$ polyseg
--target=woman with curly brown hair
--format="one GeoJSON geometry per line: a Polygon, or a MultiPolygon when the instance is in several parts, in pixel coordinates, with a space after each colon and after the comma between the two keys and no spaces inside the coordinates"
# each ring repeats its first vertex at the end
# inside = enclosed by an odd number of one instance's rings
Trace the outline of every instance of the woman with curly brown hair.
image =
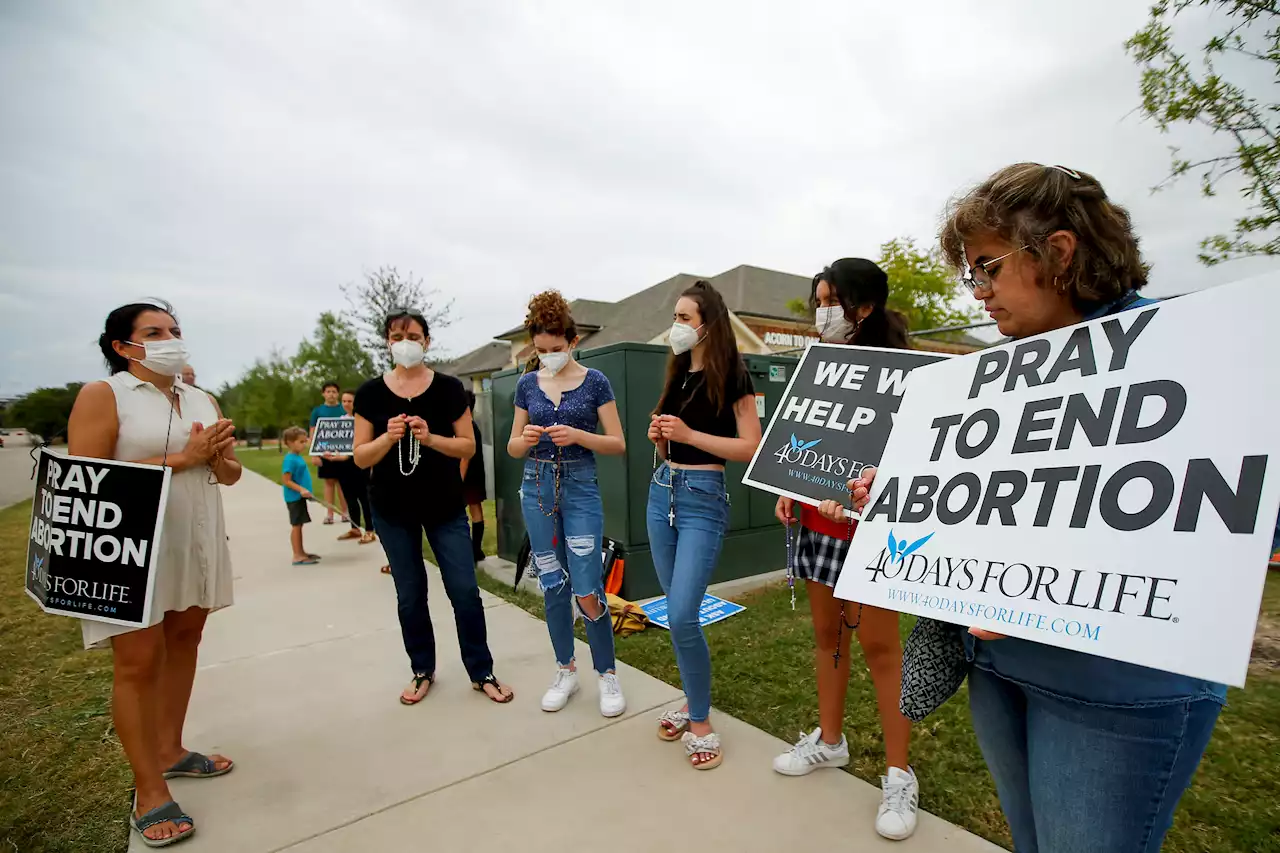
{"type": "MultiPolygon", "coordinates": [[[[1190,784],[1226,698],[1224,685],[972,628],[963,635],[973,724],[1019,853],[1141,853],[1159,850],[1180,797],[1190,784]]],[[[1152,303],[1138,295],[1148,276],[1127,211],[1110,200],[1096,178],[1064,167],[1025,163],[1004,168],[951,205],[940,237],[944,255],[1004,334],[1017,340],[1152,303]]],[[[849,484],[857,507],[865,506],[874,469],[849,484]]]]}
{"type": "Polygon", "coordinates": [[[579,339],[567,302],[554,289],[537,295],[530,302],[526,323],[541,366],[519,378],[515,395],[515,415],[507,452],[514,458],[526,458],[520,497],[535,569],[544,595],[546,622],[559,668],[541,703],[545,712],[561,711],[579,688],[574,653],[574,601],[585,618],[585,630],[597,675],[600,713],[607,718],[624,714],[626,703],[616,673],[612,624],[605,595],[602,563],[603,509],[597,481],[595,454],[622,455],[626,448],[614,394],[607,378],[599,371],[582,366],[570,356],[579,339]]]}

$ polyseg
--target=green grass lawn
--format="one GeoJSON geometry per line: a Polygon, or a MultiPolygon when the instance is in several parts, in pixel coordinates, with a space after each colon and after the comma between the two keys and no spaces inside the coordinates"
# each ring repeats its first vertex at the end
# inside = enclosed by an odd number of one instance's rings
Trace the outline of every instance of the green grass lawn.
{"type": "Polygon", "coordinates": [[[43,614],[24,591],[24,572],[30,513],[29,503],[21,503],[0,512],[0,657],[0,851],[11,853],[112,853],[125,850],[128,837],[127,817],[131,802],[131,774],[113,730],[110,712],[112,668],[110,653],[83,651],[80,624],[76,619],[43,614]]]}
{"type": "MultiPolygon", "coordinates": [[[[7,580],[0,590],[0,853],[117,853],[125,848],[130,776],[109,721],[110,656],[82,651],[77,621],[41,614],[22,589],[29,508],[23,504],[0,512],[0,571],[7,580]]],[[[1173,853],[1280,851],[1280,572],[1269,575],[1247,691],[1233,690],[1195,781],[1182,803],[1164,850],[1173,853]]],[[[716,673],[715,705],[720,709],[789,741],[816,723],[812,638],[802,589],[793,613],[786,588],[776,585],[740,599],[748,610],[707,629],[716,673]]],[[[1007,829],[973,734],[964,691],[915,729],[911,759],[922,779],[922,807],[1007,847],[1007,829]]],[[[856,645],[845,727],[853,757],[850,772],[875,784],[882,769],[883,754],[872,686],[856,645]]],[[[619,659],[673,685],[680,682],[666,631],[653,629],[618,641],[619,659]]],[[[517,592],[481,573],[480,585],[540,617],[541,597],[517,592]]],[[[273,449],[237,452],[248,467],[278,481],[281,456],[273,449]]],[[[486,553],[496,553],[492,501],[486,503],[486,553]]]]}
{"type": "MultiPolygon", "coordinates": [[[[1233,689],[1193,786],[1183,798],[1164,848],[1169,853],[1280,851],[1280,573],[1272,572],[1268,579],[1254,663],[1246,691],[1233,689]]],[[[794,741],[801,729],[812,729],[817,724],[812,634],[803,590],[798,589],[796,610],[792,612],[786,586],[774,586],[737,599],[748,607],[743,613],[706,628],[715,672],[715,707],[786,740],[794,741]]],[[[1000,845],[1012,847],[1006,824],[972,730],[966,688],[913,730],[912,761],[922,783],[922,807],[1000,845]]],[[[849,772],[876,785],[883,768],[883,749],[873,687],[856,642],[845,724],[852,760],[849,772]]],[[[672,685],[680,684],[668,634],[657,628],[616,641],[619,659],[672,685]]],[[[482,574],[480,586],[541,617],[542,598],[525,592],[513,593],[510,587],[482,574]]],[[[904,640],[914,620],[901,620],[904,640]]]]}

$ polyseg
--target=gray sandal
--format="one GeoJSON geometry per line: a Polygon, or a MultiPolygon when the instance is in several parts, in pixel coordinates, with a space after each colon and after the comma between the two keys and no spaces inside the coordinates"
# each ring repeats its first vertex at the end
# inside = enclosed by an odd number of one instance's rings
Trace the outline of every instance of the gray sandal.
{"type": "Polygon", "coordinates": [[[219,770],[214,760],[200,753],[188,751],[177,763],[164,772],[163,776],[166,780],[177,777],[194,778],[210,778],[224,775],[230,772],[235,766],[233,762],[223,769],[219,770]]]}
{"type": "Polygon", "coordinates": [[[182,841],[194,834],[195,824],[191,817],[183,812],[182,808],[174,801],[170,801],[140,816],[135,816],[135,809],[130,810],[130,824],[139,835],[146,846],[152,848],[162,848],[182,841]],[[180,826],[185,823],[189,828],[167,839],[151,839],[144,834],[147,829],[166,822],[172,822],[180,826]]]}

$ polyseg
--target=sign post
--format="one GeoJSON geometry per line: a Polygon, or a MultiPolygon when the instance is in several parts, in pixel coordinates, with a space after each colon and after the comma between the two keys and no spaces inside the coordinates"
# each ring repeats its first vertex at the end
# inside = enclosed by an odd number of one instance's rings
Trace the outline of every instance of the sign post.
{"type": "Polygon", "coordinates": [[[809,346],[796,367],[743,479],[743,483],[815,506],[828,498],[848,505],[847,480],[856,477],[863,467],[876,464],[884,449],[911,370],[948,358],[937,354],[903,350],[860,347],[819,343],[809,346]]]}
{"type": "Polygon", "coordinates": [[[309,454],[311,456],[333,455],[340,456],[353,456],[354,436],[354,418],[349,416],[329,418],[319,418],[313,433],[309,454]]]}
{"type": "Polygon", "coordinates": [[[1280,313],[1280,292],[1271,281],[1251,281],[1192,294],[932,365],[914,374],[835,591],[838,597],[1231,685],[1244,685],[1280,494],[1280,473],[1273,457],[1280,452],[1280,373],[1274,369],[1270,325],[1280,313]],[[1226,333],[1205,338],[1205,318],[1223,318],[1226,333]]]}
{"type": "Polygon", "coordinates": [[[111,460],[58,456],[44,447],[39,454],[27,559],[26,590],[45,612],[141,628],[151,624],[157,558],[172,469],[111,460]]]}

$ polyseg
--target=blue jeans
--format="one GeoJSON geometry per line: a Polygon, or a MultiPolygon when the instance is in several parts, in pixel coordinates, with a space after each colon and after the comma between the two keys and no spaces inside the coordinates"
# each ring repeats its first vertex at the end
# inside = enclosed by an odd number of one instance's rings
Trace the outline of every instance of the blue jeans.
{"type": "Polygon", "coordinates": [[[670,632],[692,721],[703,722],[708,718],[711,704],[711,665],[709,649],[699,621],[699,610],[713,571],[717,564],[729,518],[729,507],[724,475],[721,471],[672,469],[664,463],[655,471],[650,488],[647,509],[647,526],[653,562],[660,585],[667,596],[670,632]]]}
{"type": "Polygon", "coordinates": [[[456,517],[435,527],[392,522],[374,510],[374,525],[389,562],[396,590],[398,612],[404,646],[415,674],[433,676],[436,668],[436,651],[433,627],[428,606],[427,572],[421,546],[424,531],[435,556],[448,597],[452,605],[463,663],[472,682],[477,683],[493,673],[493,660],[487,644],[487,626],[476,577],[470,534],[465,514],[460,508],[456,517]]]}
{"type": "Polygon", "coordinates": [[[1155,853],[1159,850],[1183,791],[1188,787],[1211,735],[1221,707],[1213,698],[1192,698],[1164,703],[1122,706],[1093,704],[1048,692],[974,666],[969,673],[969,688],[973,725],[986,762],[993,776],[1017,853],[1155,853]]]}
{"type": "Polygon", "coordinates": [[[520,494],[522,510],[530,541],[531,559],[544,595],[546,623],[558,665],[566,668],[574,661],[573,598],[596,599],[601,615],[591,620],[583,610],[586,634],[596,671],[601,674],[616,670],[613,630],[605,595],[602,560],[603,510],[597,482],[595,459],[589,457],[580,460],[556,462],[531,459],[526,461],[520,494]]]}

